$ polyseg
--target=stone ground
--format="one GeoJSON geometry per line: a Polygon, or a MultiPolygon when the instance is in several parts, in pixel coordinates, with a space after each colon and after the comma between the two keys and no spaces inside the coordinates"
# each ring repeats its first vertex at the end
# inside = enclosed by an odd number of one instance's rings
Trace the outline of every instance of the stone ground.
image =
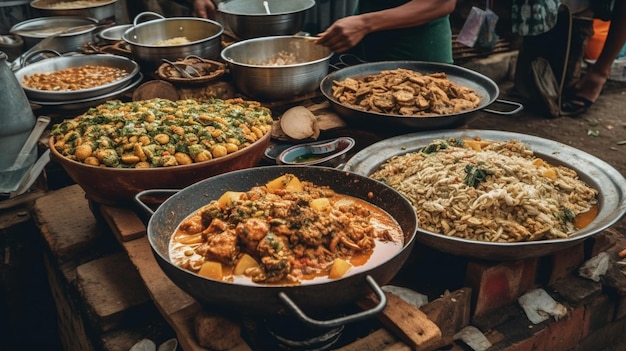
{"type": "MultiPolygon", "coordinates": [[[[599,158],[618,170],[622,175],[626,176],[626,82],[609,81],[605,87],[604,92],[595,104],[591,106],[587,112],[577,117],[567,117],[551,118],[539,112],[531,105],[525,104],[525,109],[513,116],[502,116],[484,112],[480,112],[480,116],[468,124],[468,128],[510,131],[532,135],[557,141],[581,150],[599,158]]],[[[506,82],[501,85],[500,99],[523,102],[516,94],[512,83],[506,82]]],[[[622,218],[620,222],[616,224],[616,229],[626,234],[626,218],[622,218]]]]}

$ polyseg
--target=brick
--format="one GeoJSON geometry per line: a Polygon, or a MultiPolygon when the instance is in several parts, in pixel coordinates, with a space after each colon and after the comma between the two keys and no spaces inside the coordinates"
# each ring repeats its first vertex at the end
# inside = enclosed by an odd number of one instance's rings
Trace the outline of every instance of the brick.
{"type": "Polygon", "coordinates": [[[504,323],[510,320],[521,317],[526,318],[525,314],[523,310],[520,305],[516,301],[516,303],[506,305],[502,307],[493,310],[486,314],[476,316],[471,319],[471,324],[477,327],[482,330],[491,330],[504,323]]]}
{"type": "Polygon", "coordinates": [[[434,323],[438,325],[444,338],[453,336],[456,332],[469,325],[470,314],[471,310],[471,302],[472,290],[469,288],[465,288],[452,292],[445,292],[443,296],[432,301],[420,308],[434,323]]]}
{"type": "Polygon", "coordinates": [[[375,351],[382,350],[386,350],[399,342],[395,336],[385,329],[379,329],[362,338],[358,339],[351,343],[335,350],[336,351],[357,351],[370,350],[375,351]]]}
{"type": "Polygon", "coordinates": [[[616,296],[616,305],[615,320],[626,319],[626,295],[618,295],[620,296],[616,296]]]}
{"type": "Polygon", "coordinates": [[[585,321],[585,306],[579,306],[568,313],[566,317],[557,321],[548,324],[547,333],[544,344],[545,350],[554,351],[567,351],[573,348],[582,338],[582,332],[585,321]]]}
{"type": "Polygon", "coordinates": [[[506,350],[507,351],[555,351],[557,350],[552,350],[546,347],[545,339],[547,338],[548,334],[547,329],[543,328],[535,329],[531,326],[528,331],[536,331],[528,337],[517,341],[510,344],[502,343],[492,348],[488,351],[506,350]]]}
{"type": "Polygon", "coordinates": [[[130,350],[132,346],[144,338],[154,341],[157,346],[170,339],[176,337],[176,335],[168,324],[161,318],[153,318],[148,325],[142,325],[135,327],[117,329],[107,332],[101,334],[99,340],[101,347],[101,351],[111,351],[130,350]]]}
{"type": "Polygon", "coordinates": [[[512,351],[526,351],[530,350],[537,351],[555,351],[544,347],[546,338],[548,334],[546,329],[549,321],[543,322],[539,324],[535,325],[531,323],[523,312],[518,315],[509,319],[502,323],[494,327],[492,333],[497,333],[505,336],[500,342],[496,342],[488,351],[497,351],[501,350],[512,351]]]}
{"type": "Polygon", "coordinates": [[[626,319],[621,319],[616,322],[608,324],[590,334],[579,342],[571,351],[587,351],[591,350],[620,351],[624,349],[624,345],[626,345],[626,319]]]}
{"type": "Polygon", "coordinates": [[[549,256],[551,263],[550,276],[548,282],[548,284],[552,283],[562,278],[575,271],[585,260],[584,251],[584,243],[580,243],[573,246],[557,252],[549,256]]]}
{"type": "Polygon", "coordinates": [[[51,252],[59,262],[71,260],[85,260],[89,253],[94,257],[115,243],[109,231],[101,226],[95,221],[84,192],[79,186],[75,185],[50,192],[36,200],[32,209],[33,216],[43,236],[44,240],[51,252]]]}
{"type": "Polygon", "coordinates": [[[615,299],[611,299],[608,295],[602,294],[586,305],[585,325],[584,325],[582,338],[586,337],[588,334],[600,329],[605,325],[611,323],[614,319],[616,308],[616,303],[615,299]]]}
{"type": "Polygon", "coordinates": [[[135,268],[124,253],[118,253],[88,262],[77,267],[77,284],[87,308],[89,318],[92,324],[93,328],[101,332],[108,331],[121,326],[147,321],[135,321],[143,314],[147,318],[151,307],[150,298],[135,268]]]}
{"type": "Polygon", "coordinates": [[[170,279],[160,267],[156,261],[148,240],[147,235],[140,238],[123,243],[123,245],[131,261],[140,275],[145,285],[150,292],[152,299],[167,319],[172,314],[197,303],[198,302],[185,292],[170,279]]]}
{"type": "Polygon", "coordinates": [[[606,251],[615,246],[619,242],[624,240],[624,235],[616,230],[611,228],[609,228],[597,234],[586,241],[588,257],[594,257],[601,252],[606,251]]]}
{"type": "Polygon", "coordinates": [[[601,294],[602,290],[602,286],[600,283],[575,275],[570,275],[553,283],[548,287],[554,289],[555,293],[559,295],[565,300],[571,304],[576,306],[590,302],[594,298],[601,294]]]}
{"type": "MultiPolygon", "coordinates": [[[[95,349],[89,337],[85,326],[81,303],[74,285],[68,283],[64,277],[68,274],[61,273],[55,265],[55,261],[50,254],[44,253],[44,260],[51,292],[55,305],[57,313],[57,318],[59,327],[58,332],[62,345],[65,350],[73,350],[94,351],[95,349]]],[[[70,270],[75,273],[75,268],[70,270]]]]}
{"type": "MultiPolygon", "coordinates": [[[[626,295],[626,274],[622,271],[622,267],[612,263],[614,261],[610,261],[607,271],[601,278],[601,282],[605,290],[614,292],[619,295],[626,295]]],[[[615,260],[612,257],[611,260],[615,260]]]]}
{"type": "Polygon", "coordinates": [[[144,224],[134,211],[128,208],[115,207],[106,205],[102,205],[100,208],[100,212],[105,220],[109,225],[119,241],[123,242],[136,239],[146,234],[146,228],[144,224]]]}
{"type": "Polygon", "coordinates": [[[475,305],[474,316],[479,316],[495,309],[514,302],[519,296],[533,285],[537,267],[537,259],[530,259],[490,264],[475,262],[470,262],[467,267],[466,277],[467,283],[475,292],[475,305]]]}

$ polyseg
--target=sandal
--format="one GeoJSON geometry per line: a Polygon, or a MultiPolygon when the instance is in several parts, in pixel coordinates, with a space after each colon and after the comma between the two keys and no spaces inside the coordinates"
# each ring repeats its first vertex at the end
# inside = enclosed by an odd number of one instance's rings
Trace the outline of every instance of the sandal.
{"type": "Polygon", "coordinates": [[[579,96],[571,96],[562,102],[561,109],[561,114],[565,116],[577,116],[587,111],[594,102],[586,98],[579,96]]]}

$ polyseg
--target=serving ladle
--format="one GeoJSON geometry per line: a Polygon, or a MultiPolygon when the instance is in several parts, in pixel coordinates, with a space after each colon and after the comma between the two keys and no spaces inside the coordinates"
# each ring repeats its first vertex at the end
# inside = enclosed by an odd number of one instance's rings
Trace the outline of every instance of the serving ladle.
{"type": "Polygon", "coordinates": [[[271,13],[269,7],[268,1],[263,1],[263,5],[265,9],[266,13],[266,14],[270,15],[271,13]]]}

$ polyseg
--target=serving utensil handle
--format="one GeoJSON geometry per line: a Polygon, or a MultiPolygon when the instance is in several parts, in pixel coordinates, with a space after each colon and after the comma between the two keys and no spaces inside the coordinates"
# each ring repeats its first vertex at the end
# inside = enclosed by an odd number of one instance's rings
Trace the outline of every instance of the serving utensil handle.
{"type": "Polygon", "coordinates": [[[160,197],[164,197],[161,195],[167,195],[171,196],[179,192],[181,189],[151,189],[145,190],[140,192],[135,195],[134,200],[141,210],[142,210],[151,218],[155,211],[146,203],[141,199],[152,196],[156,198],[160,197]]]}
{"type": "Polygon", "coordinates": [[[509,111],[502,111],[485,108],[482,111],[494,114],[503,115],[513,115],[521,111],[524,107],[521,103],[505,100],[500,99],[496,99],[495,102],[506,105],[514,106],[515,108],[509,111]]]}
{"type": "Polygon", "coordinates": [[[364,311],[329,320],[322,320],[314,319],[306,315],[297,305],[293,300],[291,300],[285,292],[279,292],[278,296],[297,317],[303,322],[312,326],[324,328],[328,328],[340,326],[349,323],[367,319],[377,314],[383,310],[388,302],[385,294],[381,288],[371,276],[367,275],[365,278],[367,283],[379,299],[379,303],[371,309],[364,311]]]}

